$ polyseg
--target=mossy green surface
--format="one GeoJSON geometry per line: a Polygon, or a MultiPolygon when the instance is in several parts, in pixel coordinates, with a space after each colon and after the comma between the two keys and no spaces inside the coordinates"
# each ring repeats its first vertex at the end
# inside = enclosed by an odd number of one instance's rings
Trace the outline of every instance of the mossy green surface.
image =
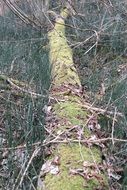
{"type": "MultiPolygon", "coordinates": [[[[90,147],[90,148],[84,145],[76,143],[64,144],[62,143],[57,146],[58,147],[54,150],[53,154],[50,158],[52,160],[54,156],[53,155],[60,157],[59,173],[56,175],[51,174],[50,172],[46,174],[45,178],[44,179],[45,190],[92,190],[103,187],[103,190],[107,190],[109,189],[108,182],[107,178],[106,178],[104,173],[100,171],[101,172],[96,175],[98,175],[100,179],[99,181],[96,177],[92,177],[92,178],[88,180],[84,177],[79,174],[71,174],[71,170],[83,169],[83,162],[85,161],[89,163],[91,163],[98,167],[100,163],[101,164],[102,160],[101,156],[101,152],[99,148],[94,146],[90,147]]],[[[77,102],[68,100],[69,101],[61,102],[55,104],[54,109],[57,116],[58,117],[62,119],[65,119],[71,122],[73,127],[73,125],[82,125],[86,122],[88,113],[84,111],[80,105],[77,102]]],[[[86,137],[90,136],[90,131],[86,128],[84,128],[84,136],[86,137]]],[[[86,171],[87,170],[91,169],[86,167],[86,171]]],[[[65,125],[64,128],[66,128],[65,125]]]]}
{"type": "MultiPolygon", "coordinates": [[[[97,179],[93,177],[92,179],[88,180],[87,180],[78,174],[77,175],[73,175],[70,173],[70,169],[82,169],[83,165],[84,160],[85,161],[98,164],[101,162],[101,158],[100,156],[101,154],[99,150],[95,148],[90,149],[85,147],[86,146],[80,146],[77,144],[73,144],[69,145],[59,145],[57,150],[56,151],[56,156],[57,154],[60,158],[60,165],[59,167],[60,171],[58,175],[47,174],[44,181],[46,189],[47,190],[92,190],[101,187],[102,184],[97,179]]],[[[108,186],[103,174],[100,174],[103,179],[103,183],[104,185],[103,190],[108,189],[108,186]]]]}
{"type": "Polygon", "coordinates": [[[62,83],[71,84],[76,84],[80,86],[81,86],[80,81],[78,75],[74,66],[73,59],[73,55],[72,51],[67,42],[67,40],[65,34],[65,23],[63,18],[57,18],[56,21],[56,23],[53,30],[51,30],[48,34],[50,51],[49,54],[50,62],[52,65],[52,73],[53,83],[57,86],[61,85],[62,83]]]}
{"type": "MultiPolygon", "coordinates": [[[[72,51],[67,42],[65,35],[65,23],[64,18],[67,18],[67,12],[62,12],[61,15],[63,17],[57,17],[55,25],[53,30],[48,33],[49,42],[50,50],[49,55],[52,66],[52,71],[53,85],[52,89],[54,97],[56,95],[60,100],[62,99],[64,101],[58,101],[52,105],[53,109],[52,109],[58,119],[58,123],[56,123],[56,127],[55,131],[57,131],[62,127],[66,128],[77,125],[82,126],[84,125],[84,138],[90,136],[90,133],[86,126],[88,112],[84,110],[80,104],[81,100],[78,96],[70,94],[69,96],[66,92],[63,93],[62,87],[71,84],[74,89],[76,85],[81,86],[81,84],[73,62],[73,56],[72,51]],[[61,95],[59,92],[60,90],[57,91],[56,89],[61,89],[61,95]],[[69,126],[65,126],[69,124],[69,126]]],[[[99,149],[95,147],[88,148],[88,146],[82,144],[69,142],[71,143],[65,144],[61,142],[61,143],[53,147],[53,152],[48,161],[53,160],[56,155],[60,158],[60,162],[58,166],[59,168],[59,174],[51,174],[50,171],[46,173],[46,175],[42,178],[44,186],[40,190],[93,190],[101,188],[103,182],[103,190],[107,190],[109,189],[106,177],[102,172],[98,174],[101,180],[98,180],[94,175],[91,179],[87,180],[82,176],[78,173],[74,175],[69,170],[83,169],[83,163],[84,161],[92,163],[98,166],[101,162],[101,153],[99,149]]]]}
{"type": "Polygon", "coordinates": [[[81,108],[77,103],[69,101],[65,101],[67,102],[61,102],[57,104],[55,104],[54,108],[55,112],[57,115],[58,116],[61,118],[65,118],[70,121],[73,125],[81,125],[85,124],[87,112],[86,114],[85,111],[81,109],[81,108]]]}

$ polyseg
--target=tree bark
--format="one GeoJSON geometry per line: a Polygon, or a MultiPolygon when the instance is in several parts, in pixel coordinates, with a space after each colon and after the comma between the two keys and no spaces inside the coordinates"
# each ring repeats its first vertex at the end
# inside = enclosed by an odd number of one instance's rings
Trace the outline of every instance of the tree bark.
{"type": "Polygon", "coordinates": [[[84,110],[82,105],[84,101],[82,97],[81,90],[81,84],[76,70],[74,66],[73,60],[73,56],[72,51],[67,42],[65,34],[65,21],[69,14],[70,10],[66,8],[67,9],[62,10],[60,15],[56,19],[55,26],[48,34],[50,50],[49,56],[52,67],[52,87],[50,93],[51,98],[47,107],[47,130],[48,132],[47,137],[44,143],[47,144],[45,153],[45,161],[41,169],[38,180],[38,190],[87,190],[102,189],[104,190],[109,189],[107,175],[103,167],[102,160],[102,156],[101,149],[93,144],[83,143],[83,140],[90,139],[93,135],[88,128],[89,119],[88,118],[89,114],[88,110],[84,110]],[[48,154],[50,156],[46,156],[48,154]]]}

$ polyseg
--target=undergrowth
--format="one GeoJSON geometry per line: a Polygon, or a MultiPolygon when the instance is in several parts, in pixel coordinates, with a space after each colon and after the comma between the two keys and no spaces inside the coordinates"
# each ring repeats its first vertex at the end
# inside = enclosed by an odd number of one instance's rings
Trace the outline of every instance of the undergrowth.
{"type": "MultiPolygon", "coordinates": [[[[47,39],[45,30],[37,30],[30,26],[26,25],[11,12],[0,17],[0,74],[4,74],[9,77],[23,82],[33,89],[36,94],[42,95],[42,98],[34,98],[25,94],[11,94],[10,90],[6,93],[1,86],[0,97],[0,172],[0,190],[12,189],[23,190],[28,189],[35,190],[38,172],[42,163],[42,156],[43,148],[40,152],[39,156],[31,160],[33,154],[38,142],[42,142],[45,138],[44,129],[45,123],[44,106],[48,100],[48,89],[50,85],[50,73],[48,55],[47,50],[43,47],[47,45],[47,39]],[[26,174],[24,172],[27,167],[26,174]],[[25,174],[22,179],[22,174],[25,174]],[[19,148],[13,148],[21,146],[19,148]]],[[[127,25],[126,20],[127,16],[126,12],[127,4],[125,0],[104,1],[92,0],[80,1],[74,0],[75,15],[68,18],[67,28],[66,32],[69,44],[72,48],[74,53],[74,61],[83,85],[84,95],[87,101],[92,103],[93,106],[98,107],[112,111],[114,115],[109,118],[103,115],[98,119],[105,136],[109,136],[113,135],[114,138],[127,139],[127,99],[127,48],[127,25]],[[116,117],[115,113],[118,111],[124,114],[122,118],[116,117]],[[113,123],[115,117],[115,123],[113,123]]],[[[107,156],[112,165],[116,169],[116,176],[111,177],[111,187],[118,190],[127,188],[127,169],[126,165],[127,143],[118,142],[114,144],[112,142],[108,144],[108,151],[107,156]]],[[[51,1],[50,8],[57,11],[62,5],[61,1],[51,1]]]]}

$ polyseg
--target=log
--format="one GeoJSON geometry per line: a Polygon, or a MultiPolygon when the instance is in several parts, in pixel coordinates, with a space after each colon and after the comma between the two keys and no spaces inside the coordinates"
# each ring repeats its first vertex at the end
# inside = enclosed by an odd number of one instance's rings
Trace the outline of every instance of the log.
{"type": "Polygon", "coordinates": [[[47,106],[47,127],[46,125],[47,137],[44,143],[47,143],[47,147],[45,147],[45,160],[43,164],[39,175],[38,180],[37,190],[90,190],[101,189],[105,190],[109,189],[107,173],[106,172],[102,162],[102,153],[101,149],[97,146],[93,144],[82,143],[82,140],[88,139],[92,137],[93,135],[88,127],[88,115],[90,114],[88,110],[82,107],[83,100],[81,92],[81,85],[78,74],[74,66],[73,58],[73,54],[71,48],[69,47],[65,33],[65,21],[69,15],[70,10],[66,8],[61,11],[61,13],[56,19],[54,27],[48,34],[50,50],[49,54],[50,60],[52,67],[52,86],[50,92],[52,98],[47,106]]]}

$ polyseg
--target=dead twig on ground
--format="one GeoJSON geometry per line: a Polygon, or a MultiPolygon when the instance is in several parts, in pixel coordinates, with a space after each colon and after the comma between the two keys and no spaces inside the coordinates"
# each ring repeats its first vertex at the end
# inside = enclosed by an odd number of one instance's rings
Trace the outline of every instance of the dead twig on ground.
{"type": "MultiPolygon", "coordinates": [[[[31,146],[36,146],[40,145],[42,147],[49,146],[51,144],[66,143],[79,143],[79,140],[75,139],[59,140],[53,139],[53,140],[46,142],[46,139],[44,143],[40,142],[41,141],[32,144],[31,146]]],[[[96,139],[95,140],[91,139],[80,140],[80,143],[89,143],[87,144],[91,143],[94,144],[108,141],[112,141],[112,138],[110,137],[106,138],[96,139]]],[[[16,147],[0,148],[0,151],[12,150],[21,149],[27,148],[27,146],[25,143],[24,145],[20,145],[16,147]]],[[[113,139],[115,143],[116,142],[127,143],[127,140],[126,139],[122,139],[115,138],[113,139]]]]}

